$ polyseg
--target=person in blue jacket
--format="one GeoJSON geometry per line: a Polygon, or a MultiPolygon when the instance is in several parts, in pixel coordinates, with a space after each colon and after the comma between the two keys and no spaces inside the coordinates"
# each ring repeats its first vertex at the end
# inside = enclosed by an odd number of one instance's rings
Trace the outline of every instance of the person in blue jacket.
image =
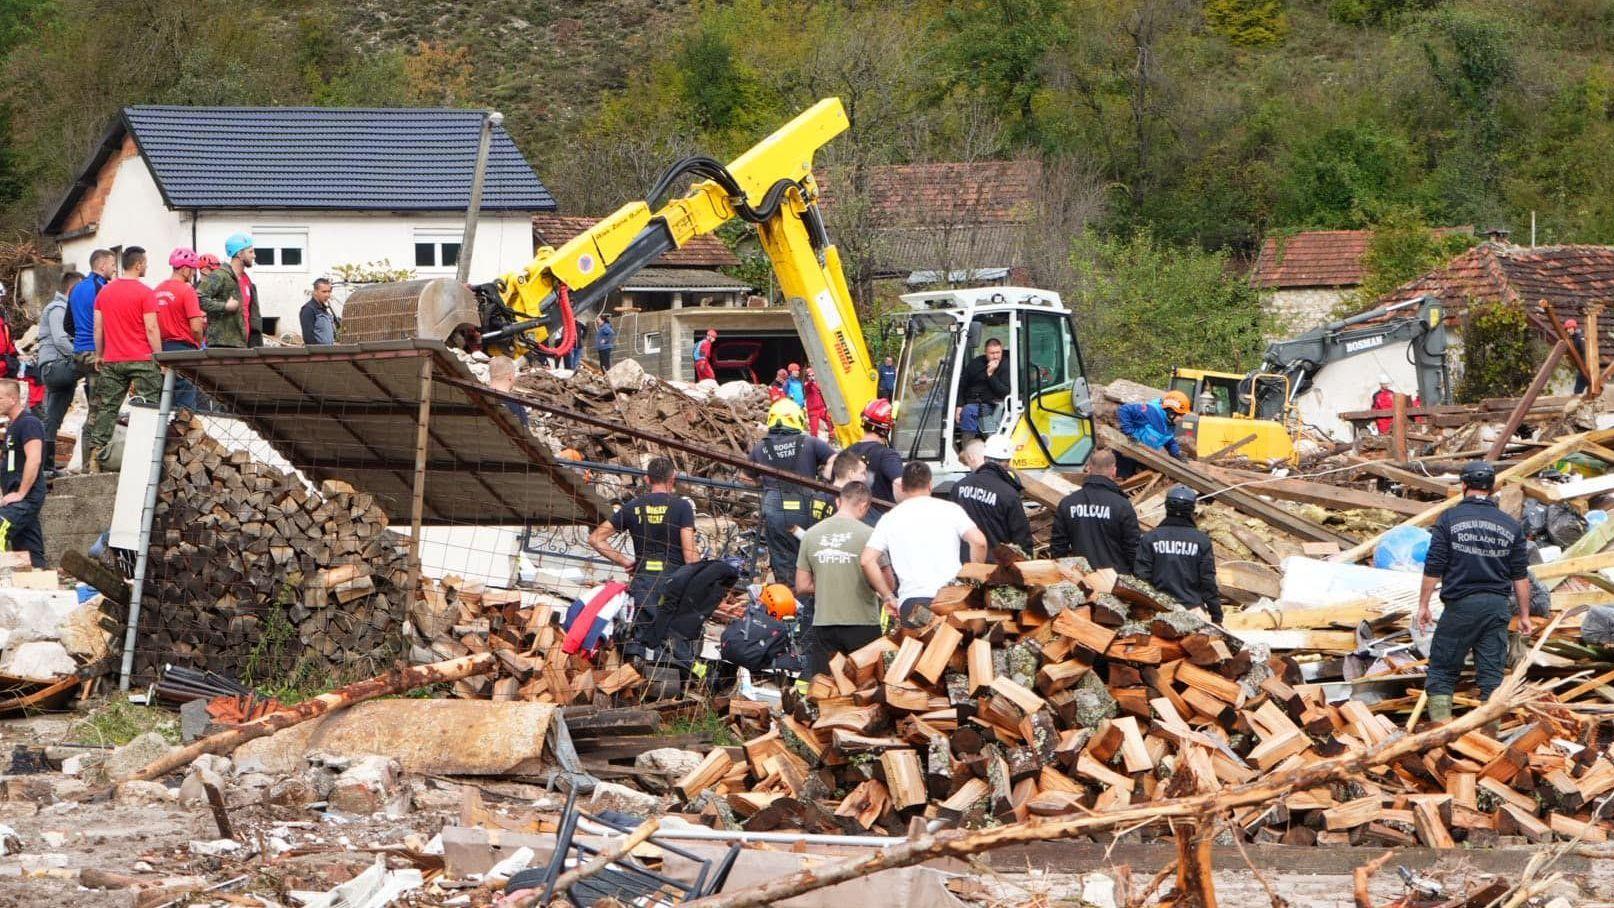
{"type": "Polygon", "coordinates": [[[605,371],[609,371],[612,365],[612,355],[614,351],[616,332],[611,322],[611,317],[609,313],[602,313],[599,318],[599,323],[595,335],[595,347],[600,367],[605,371]]]}
{"type": "Polygon", "coordinates": [[[1184,455],[1175,437],[1175,423],[1177,418],[1189,412],[1189,403],[1184,392],[1172,390],[1162,397],[1143,403],[1124,404],[1118,409],[1117,417],[1121,431],[1134,441],[1153,449],[1163,450],[1175,458],[1184,460],[1184,455]]]}

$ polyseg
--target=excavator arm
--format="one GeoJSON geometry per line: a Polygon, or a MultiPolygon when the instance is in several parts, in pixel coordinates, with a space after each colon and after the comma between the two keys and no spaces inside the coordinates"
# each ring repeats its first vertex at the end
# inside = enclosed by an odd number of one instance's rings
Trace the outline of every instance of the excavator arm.
{"type": "Polygon", "coordinates": [[[631,202],[558,248],[542,247],[525,267],[479,288],[483,344],[562,349],[575,340],[575,316],[594,313],[612,292],[661,255],[738,217],[755,225],[820,383],[840,440],[849,445],[860,437],[856,417],[876,393],[876,373],[847,287],[838,251],[829,241],[816,204],[817,188],[811,171],[814,153],[850,125],[839,99],[822,100],[726,166],[707,158],[689,158],[668,170],[646,201],[631,202]],[[651,205],[682,175],[704,176],[684,195],[652,211],[651,205]]]}

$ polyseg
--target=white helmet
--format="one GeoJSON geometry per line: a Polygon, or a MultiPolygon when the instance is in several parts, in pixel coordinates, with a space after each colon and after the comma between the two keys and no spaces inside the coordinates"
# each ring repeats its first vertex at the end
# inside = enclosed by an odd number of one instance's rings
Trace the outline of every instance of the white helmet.
{"type": "Polygon", "coordinates": [[[1392,379],[1387,373],[1381,372],[1378,376],[1378,384],[1381,386],[1387,386],[1392,384],[1392,379]]]}
{"type": "Polygon", "coordinates": [[[996,434],[986,440],[983,449],[983,455],[990,460],[1007,461],[1011,460],[1014,454],[1016,446],[1008,434],[996,434]]]}

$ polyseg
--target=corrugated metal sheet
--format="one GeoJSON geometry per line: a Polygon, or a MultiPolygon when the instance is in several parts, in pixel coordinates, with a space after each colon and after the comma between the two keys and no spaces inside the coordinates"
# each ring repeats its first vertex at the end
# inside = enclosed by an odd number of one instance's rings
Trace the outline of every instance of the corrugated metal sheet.
{"type": "MultiPolygon", "coordinates": [[[[175,208],[267,208],[406,211],[453,211],[466,209],[483,114],[478,110],[428,108],[281,108],[140,106],[124,109],[124,117],[168,202],[175,208]]],[[[495,128],[482,204],[483,210],[553,211],[556,203],[504,129],[495,128]]]]}
{"type": "MultiPolygon", "coordinates": [[[[296,469],[315,481],[338,479],[372,494],[394,523],[409,523],[413,487],[422,360],[431,362],[433,377],[475,382],[472,372],[441,343],[415,340],[319,347],[222,348],[161,354],[158,359],[195,383],[225,412],[242,419],[296,469]]],[[[434,379],[424,498],[426,523],[519,524],[526,520],[555,524],[600,522],[609,510],[574,471],[557,466],[547,448],[529,435],[499,400],[434,379]]]]}

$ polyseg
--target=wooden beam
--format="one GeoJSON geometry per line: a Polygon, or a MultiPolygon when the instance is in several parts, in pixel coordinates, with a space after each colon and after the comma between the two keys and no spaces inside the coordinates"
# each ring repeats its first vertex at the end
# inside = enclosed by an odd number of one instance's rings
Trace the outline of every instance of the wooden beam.
{"type": "Polygon", "coordinates": [[[1553,562],[1531,566],[1530,571],[1539,580],[1544,581],[1554,578],[1562,578],[1581,573],[1593,573],[1614,566],[1614,550],[1573,558],[1562,558],[1553,562]]]}
{"type": "Polygon", "coordinates": [[[1280,507],[1241,490],[1227,489],[1212,477],[1206,475],[1195,466],[1176,460],[1163,452],[1135,443],[1114,427],[1101,424],[1097,428],[1104,445],[1174,480],[1205,494],[1215,493],[1215,497],[1246,514],[1256,517],[1290,534],[1305,540],[1337,542],[1343,547],[1352,545],[1354,541],[1311,521],[1289,512],[1280,507]]]}
{"type": "Polygon", "coordinates": [[[1408,459],[1407,438],[1407,416],[1406,412],[1409,401],[1405,394],[1396,392],[1393,399],[1391,452],[1397,461],[1404,461],[1408,459]]]}
{"type": "Polygon", "coordinates": [[[1488,452],[1486,459],[1495,460],[1501,456],[1510,440],[1522,423],[1525,416],[1550,379],[1569,347],[1566,341],[1560,340],[1549,353],[1522,397],[1509,416],[1502,431],[1488,452]]]}
{"type": "MultiPolygon", "coordinates": [[[[1589,528],[1580,538],[1562,551],[1560,560],[1572,559],[1601,552],[1614,540],[1614,521],[1606,520],[1589,528]]],[[[1556,589],[1568,576],[1563,576],[1540,581],[1550,590],[1556,589]]]]}
{"type": "Polygon", "coordinates": [[[1200,469],[1213,476],[1259,495],[1264,495],[1277,499],[1314,504],[1338,510],[1369,508],[1387,510],[1402,516],[1415,516],[1428,508],[1430,504],[1383,493],[1341,487],[1299,478],[1279,478],[1259,473],[1235,470],[1201,463],[1200,469]]]}

